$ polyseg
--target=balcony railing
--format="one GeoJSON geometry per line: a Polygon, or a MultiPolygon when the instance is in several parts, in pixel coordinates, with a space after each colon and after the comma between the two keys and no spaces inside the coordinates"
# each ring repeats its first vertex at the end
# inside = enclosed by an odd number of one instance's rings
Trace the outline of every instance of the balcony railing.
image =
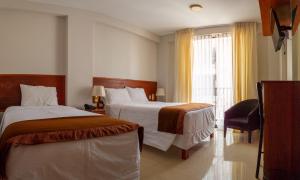
{"type": "Polygon", "coordinates": [[[222,88],[193,88],[193,94],[192,98],[193,102],[197,102],[210,103],[215,105],[215,107],[214,111],[218,126],[222,127],[223,125],[224,116],[224,112],[228,109],[233,105],[233,92],[232,88],[224,88],[220,87],[222,88]]]}

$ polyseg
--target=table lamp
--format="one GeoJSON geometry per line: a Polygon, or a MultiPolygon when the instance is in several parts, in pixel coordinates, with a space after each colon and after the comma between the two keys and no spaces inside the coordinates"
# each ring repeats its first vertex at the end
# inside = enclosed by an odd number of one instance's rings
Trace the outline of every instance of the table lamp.
{"type": "Polygon", "coordinates": [[[165,95],[165,89],[163,88],[157,88],[157,90],[156,95],[158,100],[158,97],[164,97],[165,95]]]}
{"type": "Polygon", "coordinates": [[[104,86],[93,86],[92,94],[93,98],[93,103],[96,103],[97,104],[96,109],[99,109],[104,108],[104,104],[102,99],[101,101],[101,97],[105,97],[105,90],[104,86]],[[101,107],[100,105],[101,103],[101,107]]]}

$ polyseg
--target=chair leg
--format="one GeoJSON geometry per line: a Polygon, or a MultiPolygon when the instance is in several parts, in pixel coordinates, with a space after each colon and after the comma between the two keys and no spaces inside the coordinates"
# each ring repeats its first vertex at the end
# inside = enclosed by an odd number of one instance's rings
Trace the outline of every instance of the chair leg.
{"type": "Polygon", "coordinates": [[[262,128],[259,129],[261,129],[260,132],[259,143],[258,154],[257,161],[256,170],[256,174],[255,176],[258,180],[260,170],[261,160],[262,149],[263,139],[263,124],[261,122],[261,126],[262,128]]]}
{"type": "Polygon", "coordinates": [[[214,134],[213,132],[210,136],[211,139],[214,138],[214,134]]]}
{"type": "Polygon", "coordinates": [[[248,131],[248,143],[252,144],[251,143],[252,131],[248,131]]]}
{"type": "Polygon", "coordinates": [[[181,152],[181,156],[182,160],[187,160],[189,157],[189,150],[183,150],[182,148],[181,152]]]}
{"type": "Polygon", "coordinates": [[[225,125],[224,128],[224,138],[226,138],[227,127],[225,125]]]}

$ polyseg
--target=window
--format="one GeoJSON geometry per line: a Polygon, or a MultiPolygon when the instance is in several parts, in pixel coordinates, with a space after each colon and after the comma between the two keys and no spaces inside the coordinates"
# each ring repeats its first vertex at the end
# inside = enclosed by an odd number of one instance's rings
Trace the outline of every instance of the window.
{"type": "Polygon", "coordinates": [[[192,77],[193,81],[192,94],[192,102],[200,102],[211,103],[215,105],[215,112],[218,126],[223,126],[224,112],[233,104],[232,73],[232,38],[230,33],[219,33],[221,34],[199,35],[195,36],[193,42],[194,49],[193,66],[193,73],[192,77]]]}

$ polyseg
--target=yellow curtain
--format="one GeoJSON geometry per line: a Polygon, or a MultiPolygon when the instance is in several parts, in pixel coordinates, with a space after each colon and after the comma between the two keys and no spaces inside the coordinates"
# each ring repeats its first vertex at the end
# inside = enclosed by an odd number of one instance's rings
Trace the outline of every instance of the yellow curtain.
{"type": "Polygon", "coordinates": [[[233,73],[234,79],[234,99],[236,103],[243,100],[252,98],[256,98],[256,93],[257,71],[257,40],[256,23],[236,23],[234,27],[233,40],[233,47],[234,69],[233,73]]]}
{"type": "Polygon", "coordinates": [[[180,102],[191,102],[192,96],[192,72],[193,46],[192,42],[193,38],[193,30],[191,29],[184,29],[186,30],[177,31],[175,37],[175,57],[176,61],[175,66],[175,101],[180,102]]]}

